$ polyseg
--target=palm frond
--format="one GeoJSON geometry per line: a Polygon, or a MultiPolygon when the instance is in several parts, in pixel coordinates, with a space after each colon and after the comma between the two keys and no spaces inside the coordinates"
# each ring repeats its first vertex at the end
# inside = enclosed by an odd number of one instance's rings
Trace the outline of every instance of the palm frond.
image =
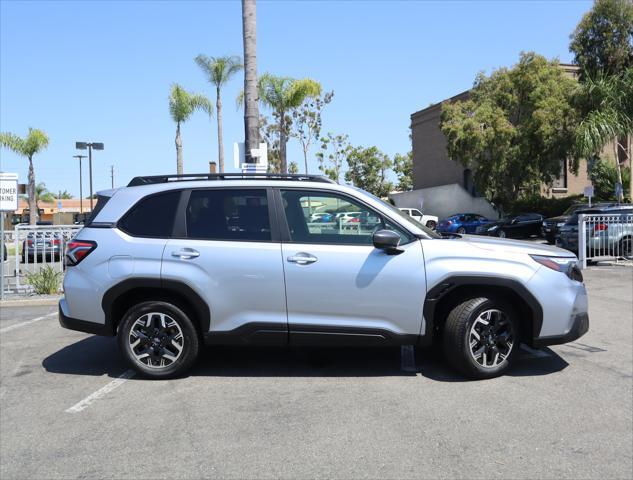
{"type": "Polygon", "coordinates": [[[24,145],[24,140],[18,136],[12,133],[8,132],[2,132],[0,135],[0,145],[12,151],[17,154],[22,156],[26,156],[24,145]]]}
{"type": "Polygon", "coordinates": [[[189,92],[177,84],[172,84],[169,99],[169,108],[170,114],[175,123],[180,123],[186,121],[195,110],[201,110],[211,115],[213,114],[213,106],[211,100],[202,95],[189,92]]]}
{"type": "Polygon", "coordinates": [[[220,87],[226,83],[232,76],[243,68],[240,56],[232,56],[212,57],[202,54],[195,57],[196,64],[201,68],[206,75],[208,81],[218,87],[220,87]]]}

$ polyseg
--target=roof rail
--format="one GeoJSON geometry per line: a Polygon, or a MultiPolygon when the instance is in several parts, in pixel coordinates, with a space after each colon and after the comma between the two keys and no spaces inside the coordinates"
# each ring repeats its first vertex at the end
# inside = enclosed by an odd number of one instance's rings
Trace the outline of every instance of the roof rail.
{"type": "Polygon", "coordinates": [[[207,181],[230,180],[273,180],[296,181],[306,181],[326,183],[336,183],[335,181],[327,177],[319,175],[289,174],[265,173],[241,173],[216,173],[161,175],[151,176],[138,176],[133,178],[127,186],[130,187],[143,185],[185,181],[207,180],[207,181]]]}

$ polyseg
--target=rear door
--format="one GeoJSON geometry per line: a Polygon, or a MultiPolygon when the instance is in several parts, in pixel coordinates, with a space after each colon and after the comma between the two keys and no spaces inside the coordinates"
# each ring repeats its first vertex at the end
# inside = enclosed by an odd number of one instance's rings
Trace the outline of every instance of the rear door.
{"type": "Polygon", "coordinates": [[[163,254],[162,279],[184,281],[206,301],[211,312],[210,333],[210,338],[223,336],[230,341],[237,339],[247,342],[270,343],[287,343],[287,321],[283,269],[281,258],[281,249],[271,211],[270,192],[265,188],[242,187],[238,188],[215,188],[191,190],[183,195],[173,238],[168,241],[163,254]]]}
{"type": "Polygon", "coordinates": [[[337,192],[302,189],[283,189],[279,191],[283,260],[285,272],[290,344],[335,343],[361,343],[378,344],[387,342],[412,343],[417,340],[422,324],[422,312],[426,289],[425,273],[421,242],[388,222],[378,213],[358,200],[337,192]],[[316,209],[335,212],[352,211],[361,212],[363,220],[353,228],[344,228],[335,222],[325,223],[310,223],[310,209],[316,209]],[[372,232],[386,227],[401,234],[402,254],[390,255],[372,246],[372,232]]]}

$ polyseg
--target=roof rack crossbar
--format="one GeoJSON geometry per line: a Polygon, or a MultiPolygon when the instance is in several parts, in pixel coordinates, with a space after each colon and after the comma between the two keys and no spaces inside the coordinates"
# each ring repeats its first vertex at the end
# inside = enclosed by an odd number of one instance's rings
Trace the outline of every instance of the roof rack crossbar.
{"type": "Polygon", "coordinates": [[[307,181],[325,183],[336,183],[335,181],[327,177],[319,175],[291,174],[265,173],[241,173],[216,173],[161,175],[149,176],[139,176],[135,177],[129,182],[128,187],[144,185],[165,183],[183,181],[188,181],[205,180],[209,181],[230,180],[273,180],[296,181],[307,181]]]}

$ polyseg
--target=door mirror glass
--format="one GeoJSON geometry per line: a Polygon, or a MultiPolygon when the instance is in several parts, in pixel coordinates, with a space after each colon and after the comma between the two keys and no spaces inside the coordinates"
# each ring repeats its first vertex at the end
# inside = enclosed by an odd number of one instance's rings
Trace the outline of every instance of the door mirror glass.
{"type": "Polygon", "coordinates": [[[373,244],[375,248],[384,250],[389,251],[394,251],[398,248],[401,238],[399,234],[391,230],[381,229],[383,230],[379,230],[373,234],[373,244]]]}

